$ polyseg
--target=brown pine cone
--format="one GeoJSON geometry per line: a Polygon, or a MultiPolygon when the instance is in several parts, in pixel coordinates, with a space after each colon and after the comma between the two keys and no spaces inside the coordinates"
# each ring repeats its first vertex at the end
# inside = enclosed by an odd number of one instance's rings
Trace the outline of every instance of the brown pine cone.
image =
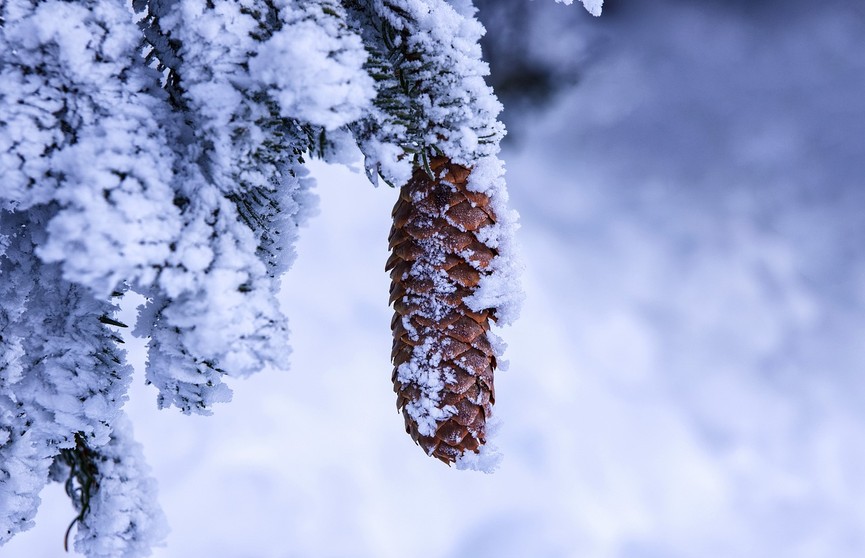
{"type": "Polygon", "coordinates": [[[468,450],[477,453],[486,440],[486,425],[494,399],[493,375],[496,359],[488,337],[492,310],[472,311],[463,300],[475,293],[481,277],[489,273],[490,264],[497,252],[479,240],[477,232],[496,220],[487,195],[466,190],[470,170],[441,157],[432,160],[430,167],[437,179],[432,180],[423,169],[417,169],[402,190],[393,211],[393,225],[388,239],[392,253],[386,265],[392,280],[390,301],[396,310],[391,324],[394,337],[392,354],[394,388],[397,395],[397,408],[402,410],[408,434],[430,455],[450,465],[468,450]]]}

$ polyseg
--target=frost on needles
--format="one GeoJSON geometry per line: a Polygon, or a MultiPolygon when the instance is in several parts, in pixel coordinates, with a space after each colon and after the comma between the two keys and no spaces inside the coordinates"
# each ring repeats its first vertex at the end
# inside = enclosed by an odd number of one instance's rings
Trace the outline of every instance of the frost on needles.
{"type": "MultiPolygon", "coordinates": [[[[508,208],[498,144],[505,130],[496,119],[500,106],[484,80],[487,71],[477,43],[483,31],[469,1],[417,0],[133,0],[131,10],[123,0],[6,0],[0,4],[0,322],[0,544],[33,525],[41,489],[50,480],[64,482],[76,508],[74,548],[90,557],[144,556],[166,533],[153,484],[122,411],[132,371],[125,360],[117,312],[124,293],[135,292],[147,298],[130,330],[149,341],[145,380],[156,388],[159,406],[202,415],[232,396],[224,378],[246,376],[264,368],[284,368],[288,359],[287,323],[275,298],[281,275],[291,266],[298,230],[316,206],[305,161],[312,156],[335,162],[350,159],[354,143],[362,149],[370,179],[401,187],[420,171],[435,181],[433,158],[471,171],[462,187],[466,197],[483,196],[496,222],[471,233],[494,257],[485,262],[477,286],[461,301],[469,313],[488,313],[504,324],[514,319],[520,298],[512,241],[517,216],[508,208]]],[[[433,384],[423,386],[428,399],[415,401],[416,419],[434,432],[438,418],[453,416],[433,384]]],[[[488,469],[492,461],[471,450],[457,462],[464,466],[488,469]]],[[[410,357],[432,379],[434,355],[417,352],[410,357]]],[[[490,336],[491,358],[500,358],[503,345],[490,336]]]]}

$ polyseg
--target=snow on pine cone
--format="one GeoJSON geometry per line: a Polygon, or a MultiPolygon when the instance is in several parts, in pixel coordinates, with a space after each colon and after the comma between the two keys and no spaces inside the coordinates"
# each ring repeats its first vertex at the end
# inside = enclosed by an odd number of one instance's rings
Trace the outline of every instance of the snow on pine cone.
{"type": "Polygon", "coordinates": [[[496,318],[492,310],[472,311],[464,301],[476,291],[481,277],[490,273],[490,265],[497,252],[478,240],[478,230],[495,222],[496,217],[485,194],[469,191],[466,184],[471,170],[440,157],[432,160],[430,167],[436,179],[432,179],[423,168],[416,169],[410,181],[402,188],[393,212],[393,222],[389,242],[392,253],[386,265],[392,280],[390,301],[396,310],[391,324],[394,337],[392,356],[394,367],[392,378],[397,396],[397,408],[402,410],[408,433],[427,453],[450,465],[467,452],[477,453],[486,440],[486,427],[494,400],[493,372],[496,366],[496,358],[488,336],[490,320],[496,318]]]}

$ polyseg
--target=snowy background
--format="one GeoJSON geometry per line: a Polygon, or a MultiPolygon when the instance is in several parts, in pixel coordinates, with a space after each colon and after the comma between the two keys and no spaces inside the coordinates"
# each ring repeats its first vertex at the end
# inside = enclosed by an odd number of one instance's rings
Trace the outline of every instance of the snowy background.
{"type": "MultiPolygon", "coordinates": [[[[423,455],[404,432],[391,383],[386,237],[395,190],[370,187],[361,173],[314,164],[322,210],[299,241],[299,259],[284,280],[282,304],[292,323],[291,373],[266,372],[233,384],[236,396],[211,417],[188,417],[155,408],[155,393],[138,373],[127,408],[157,480],[172,533],[156,558],[485,557],[859,557],[865,555],[865,145],[865,5],[858,1],[608,1],[599,20],[572,6],[535,2],[534,47],[553,68],[575,68],[544,110],[524,107],[505,114],[516,136],[504,154],[513,205],[521,214],[527,300],[518,323],[500,333],[509,344],[510,370],[497,373],[497,413],[504,422],[498,441],[506,460],[494,475],[455,471],[423,455]]],[[[3,558],[61,557],[63,532],[75,514],[58,484],[46,488],[36,527],[0,549],[3,558]]],[[[127,344],[138,371],[144,366],[140,340],[127,344]]]]}

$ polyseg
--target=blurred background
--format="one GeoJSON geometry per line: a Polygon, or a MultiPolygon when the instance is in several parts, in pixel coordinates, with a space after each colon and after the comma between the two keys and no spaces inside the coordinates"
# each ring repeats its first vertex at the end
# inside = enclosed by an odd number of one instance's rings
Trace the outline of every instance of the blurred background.
{"type": "MultiPolygon", "coordinates": [[[[392,394],[386,241],[395,190],[371,188],[360,171],[315,164],[322,212],[302,234],[297,262],[284,280],[282,301],[293,331],[289,373],[267,371],[234,384],[234,401],[207,418],[155,410],[155,395],[138,372],[127,408],[158,483],[172,533],[155,557],[272,558],[496,558],[862,557],[865,549],[865,4],[852,0],[607,0],[602,18],[547,0],[483,0],[476,3],[489,33],[484,46],[510,133],[504,149],[512,204],[520,213],[527,299],[519,322],[498,332],[508,343],[509,370],[497,372],[497,413],[504,423],[496,441],[506,458],[494,475],[453,470],[423,455],[406,434],[392,394]]],[[[60,485],[46,488],[36,527],[0,549],[3,558],[61,557],[63,532],[75,515],[60,485]]],[[[140,372],[144,357],[140,340],[131,340],[130,355],[140,372]]]]}

